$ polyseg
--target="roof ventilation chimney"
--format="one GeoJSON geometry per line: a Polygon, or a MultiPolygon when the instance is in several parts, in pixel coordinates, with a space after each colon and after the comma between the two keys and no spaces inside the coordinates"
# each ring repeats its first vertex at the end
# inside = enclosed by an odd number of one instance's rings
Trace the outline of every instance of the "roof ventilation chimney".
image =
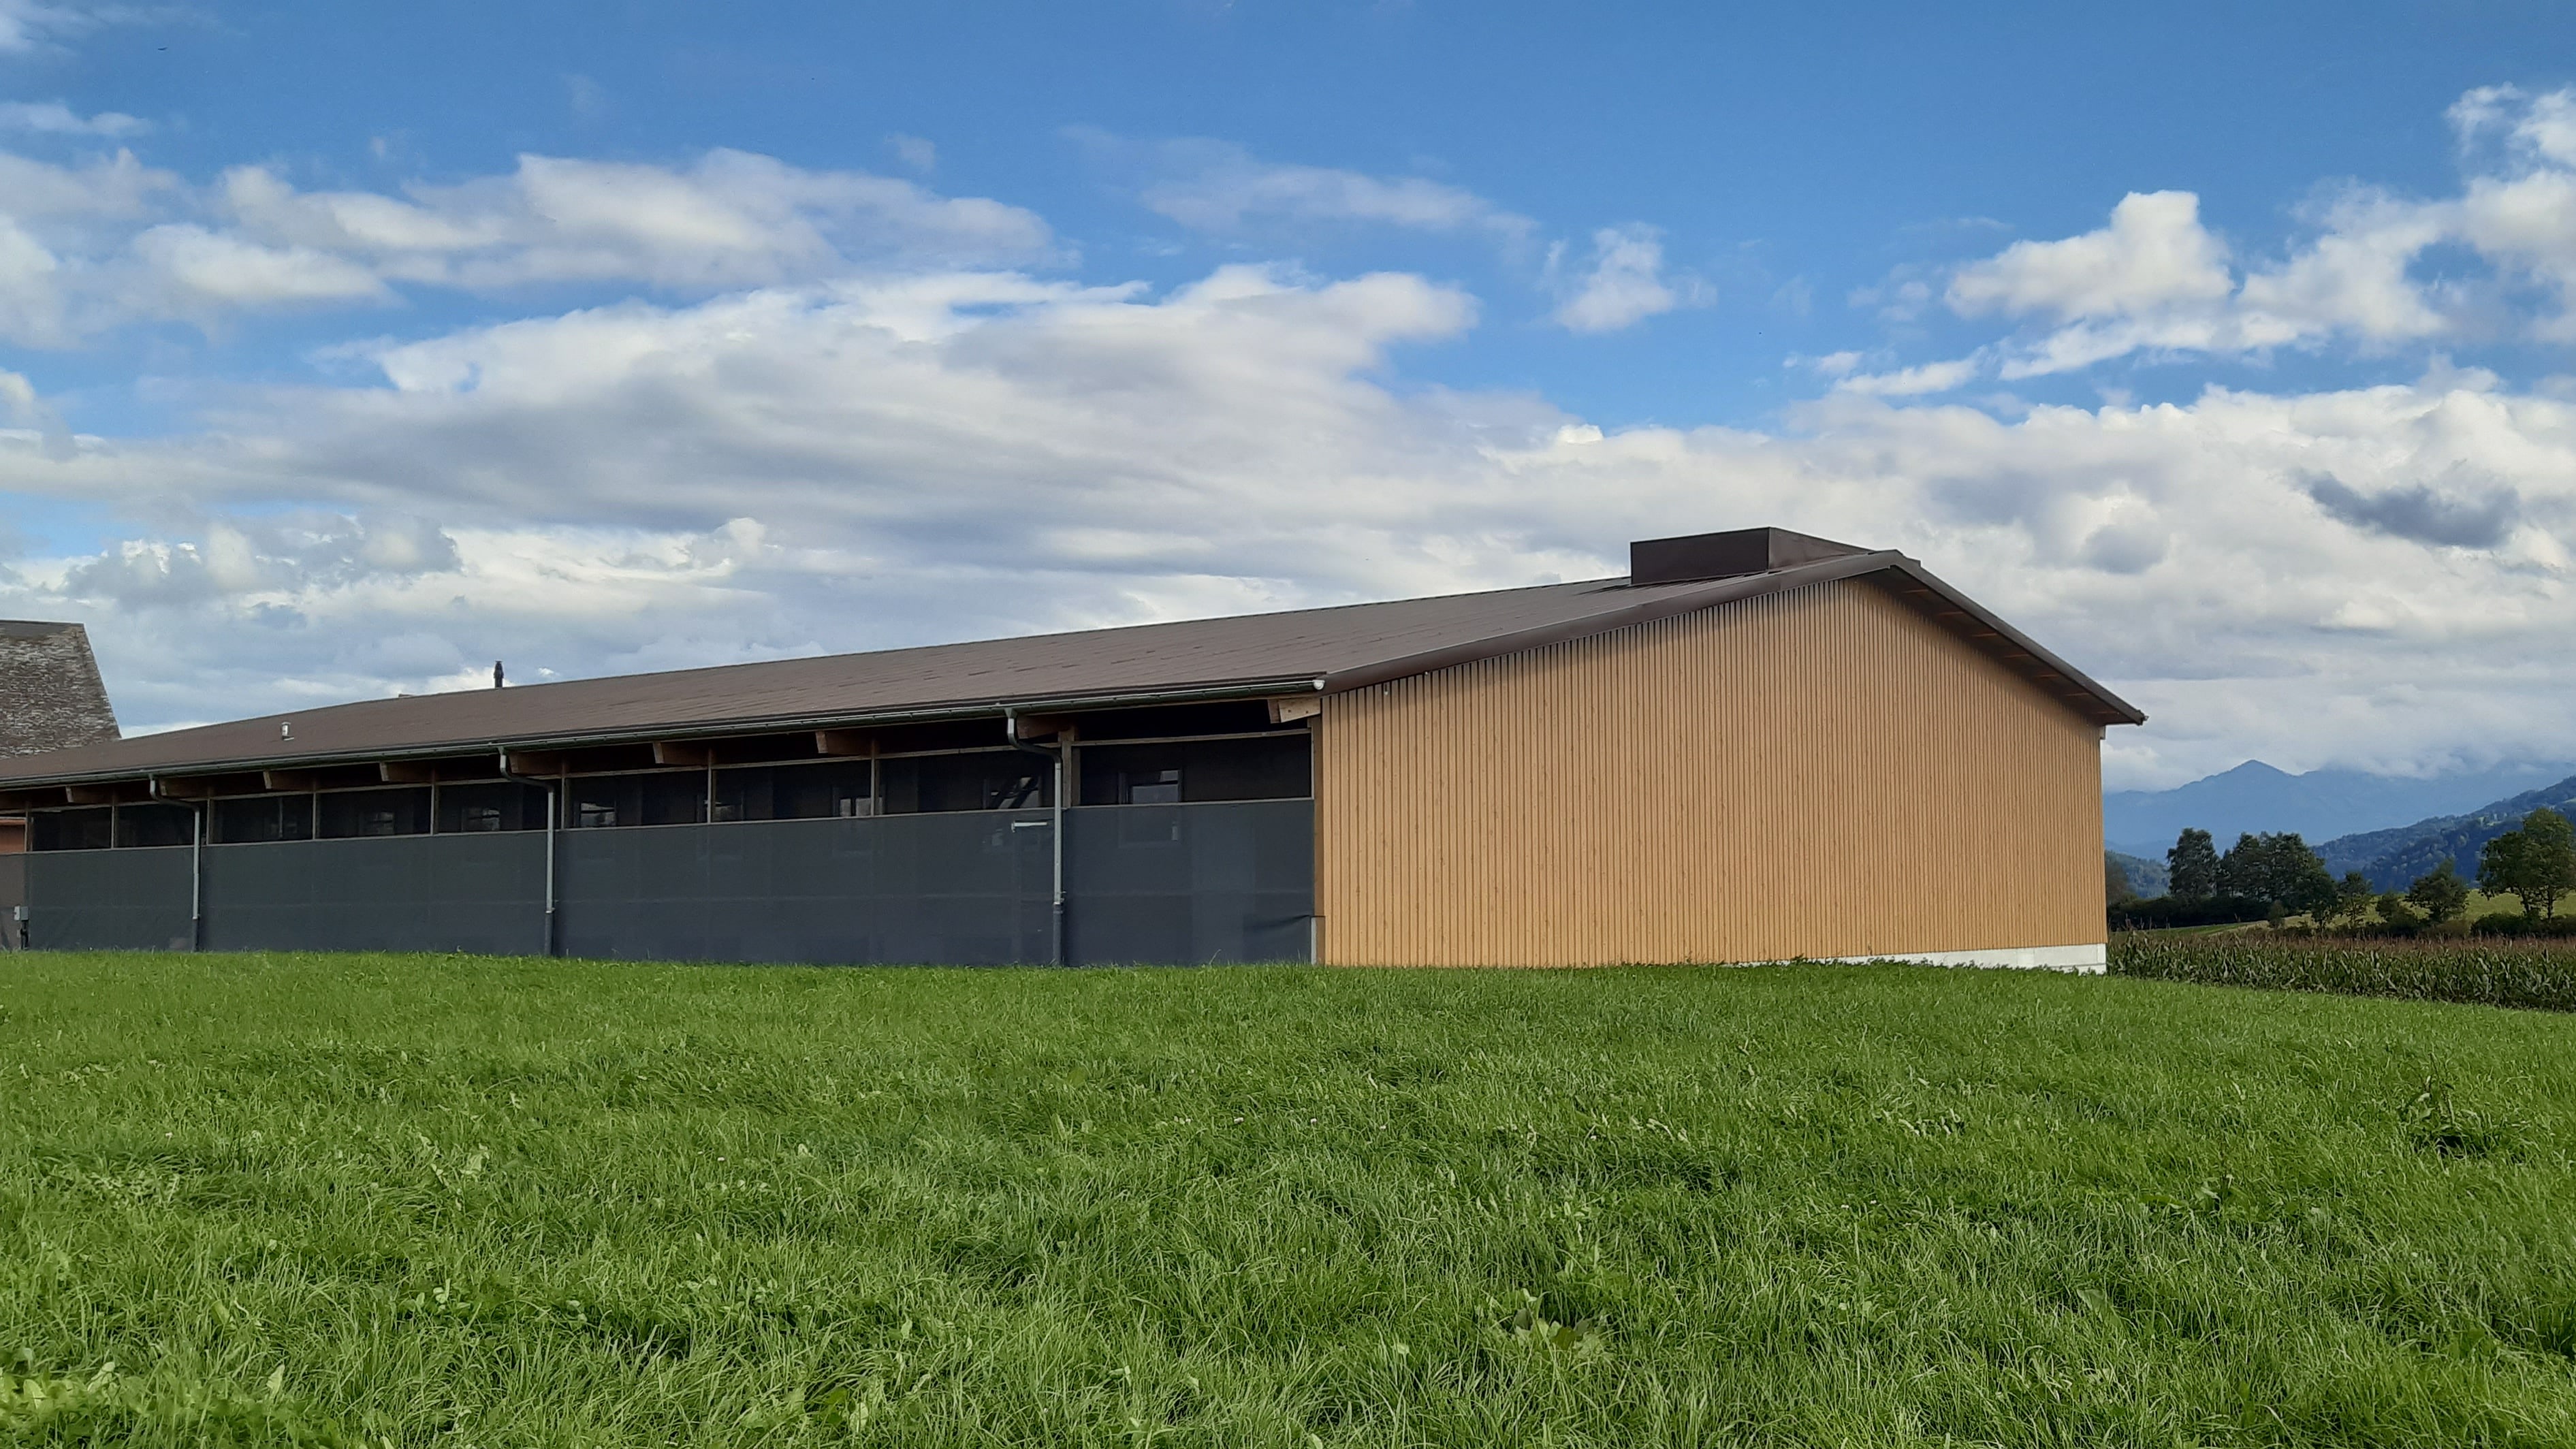
{"type": "Polygon", "coordinates": [[[1631,542],[1630,587],[1714,580],[1773,571],[1810,563],[1867,553],[1866,549],[1777,528],[1763,527],[1631,542]]]}

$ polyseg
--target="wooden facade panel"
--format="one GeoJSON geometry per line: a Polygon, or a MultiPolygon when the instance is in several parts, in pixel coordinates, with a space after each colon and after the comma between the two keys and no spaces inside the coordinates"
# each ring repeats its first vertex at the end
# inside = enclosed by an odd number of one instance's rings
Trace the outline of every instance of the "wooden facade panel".
{"type": "Polygon", "coordinates": [[[1325,960],[1346,964],[1543,965],[1752,960],[2085,944],[2104,940],[2098,728],[1880,589],[1856,580],[1789,592],[1327,698],[1317,737],[1318,903],[1325,960]]]}

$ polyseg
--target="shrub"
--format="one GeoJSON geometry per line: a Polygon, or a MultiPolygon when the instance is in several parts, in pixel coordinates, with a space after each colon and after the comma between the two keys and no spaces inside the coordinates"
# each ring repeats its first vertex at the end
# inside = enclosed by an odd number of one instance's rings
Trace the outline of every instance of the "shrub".
{"type": "Polygon", "coordinates": [[[2268,902],[2235,897],[2186,898],[2169,896],[2114,902],[2108,906],[2109,927],[2116,931],[2255,922],[2266,918],[2268,902]]]}
{"type": "Polygon", "coordinates": [[[2483,937],[2533,938],[2561,938],[2576,937],[2576,916],[2537,917],[2499,913],[2481,917],[2471,924],[2471,934],[2483,937]]]}

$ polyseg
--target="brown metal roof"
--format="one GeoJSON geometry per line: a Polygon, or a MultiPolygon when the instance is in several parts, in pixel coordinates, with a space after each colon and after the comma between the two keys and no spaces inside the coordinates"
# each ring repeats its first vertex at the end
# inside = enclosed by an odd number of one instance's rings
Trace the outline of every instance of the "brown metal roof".
{"type": "Polygon", "coordinates": [[[1058,709],[1149,699],[1241,697],[1309,690],[1337,692],[1765,594],[1854,577],[1886,585],[2098,723],[2141,723],[2142,714],[1896,552],[1857,552],[1744,576],[1633,587],[1613,579],[1417,599],[358,702],[84,746],[0,764],[0,784],[42,785],[447,754],[494,745],[526,749],[660,737],[740,733],[996,712],[1005,706],[1058,709]]]}

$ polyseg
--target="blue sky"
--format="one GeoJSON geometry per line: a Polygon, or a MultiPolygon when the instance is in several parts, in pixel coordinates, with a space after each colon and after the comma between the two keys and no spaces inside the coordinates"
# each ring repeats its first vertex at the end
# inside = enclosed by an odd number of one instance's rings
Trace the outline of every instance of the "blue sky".
{"type": "Polygon", "coordinates": [[[2115,784],[2169,783],[2245,758],[2426,772],[2511,757],[2567,758],[2568,544],[2576,543],[2567,284],[2576,277],[2576,23],[2544,4],[2066,7],[1554,7],[1409,4],[116,6],[0,1],[0,556],[0,614],[88,619],[129,726],[158,727],[331,699],[466,684],[500,652],[521,676],[571,675],[1615,572],[1626,538],[1766,521],[1909,550],[2021,620],[2156,715],[2110,742],[2115,784]]]}

